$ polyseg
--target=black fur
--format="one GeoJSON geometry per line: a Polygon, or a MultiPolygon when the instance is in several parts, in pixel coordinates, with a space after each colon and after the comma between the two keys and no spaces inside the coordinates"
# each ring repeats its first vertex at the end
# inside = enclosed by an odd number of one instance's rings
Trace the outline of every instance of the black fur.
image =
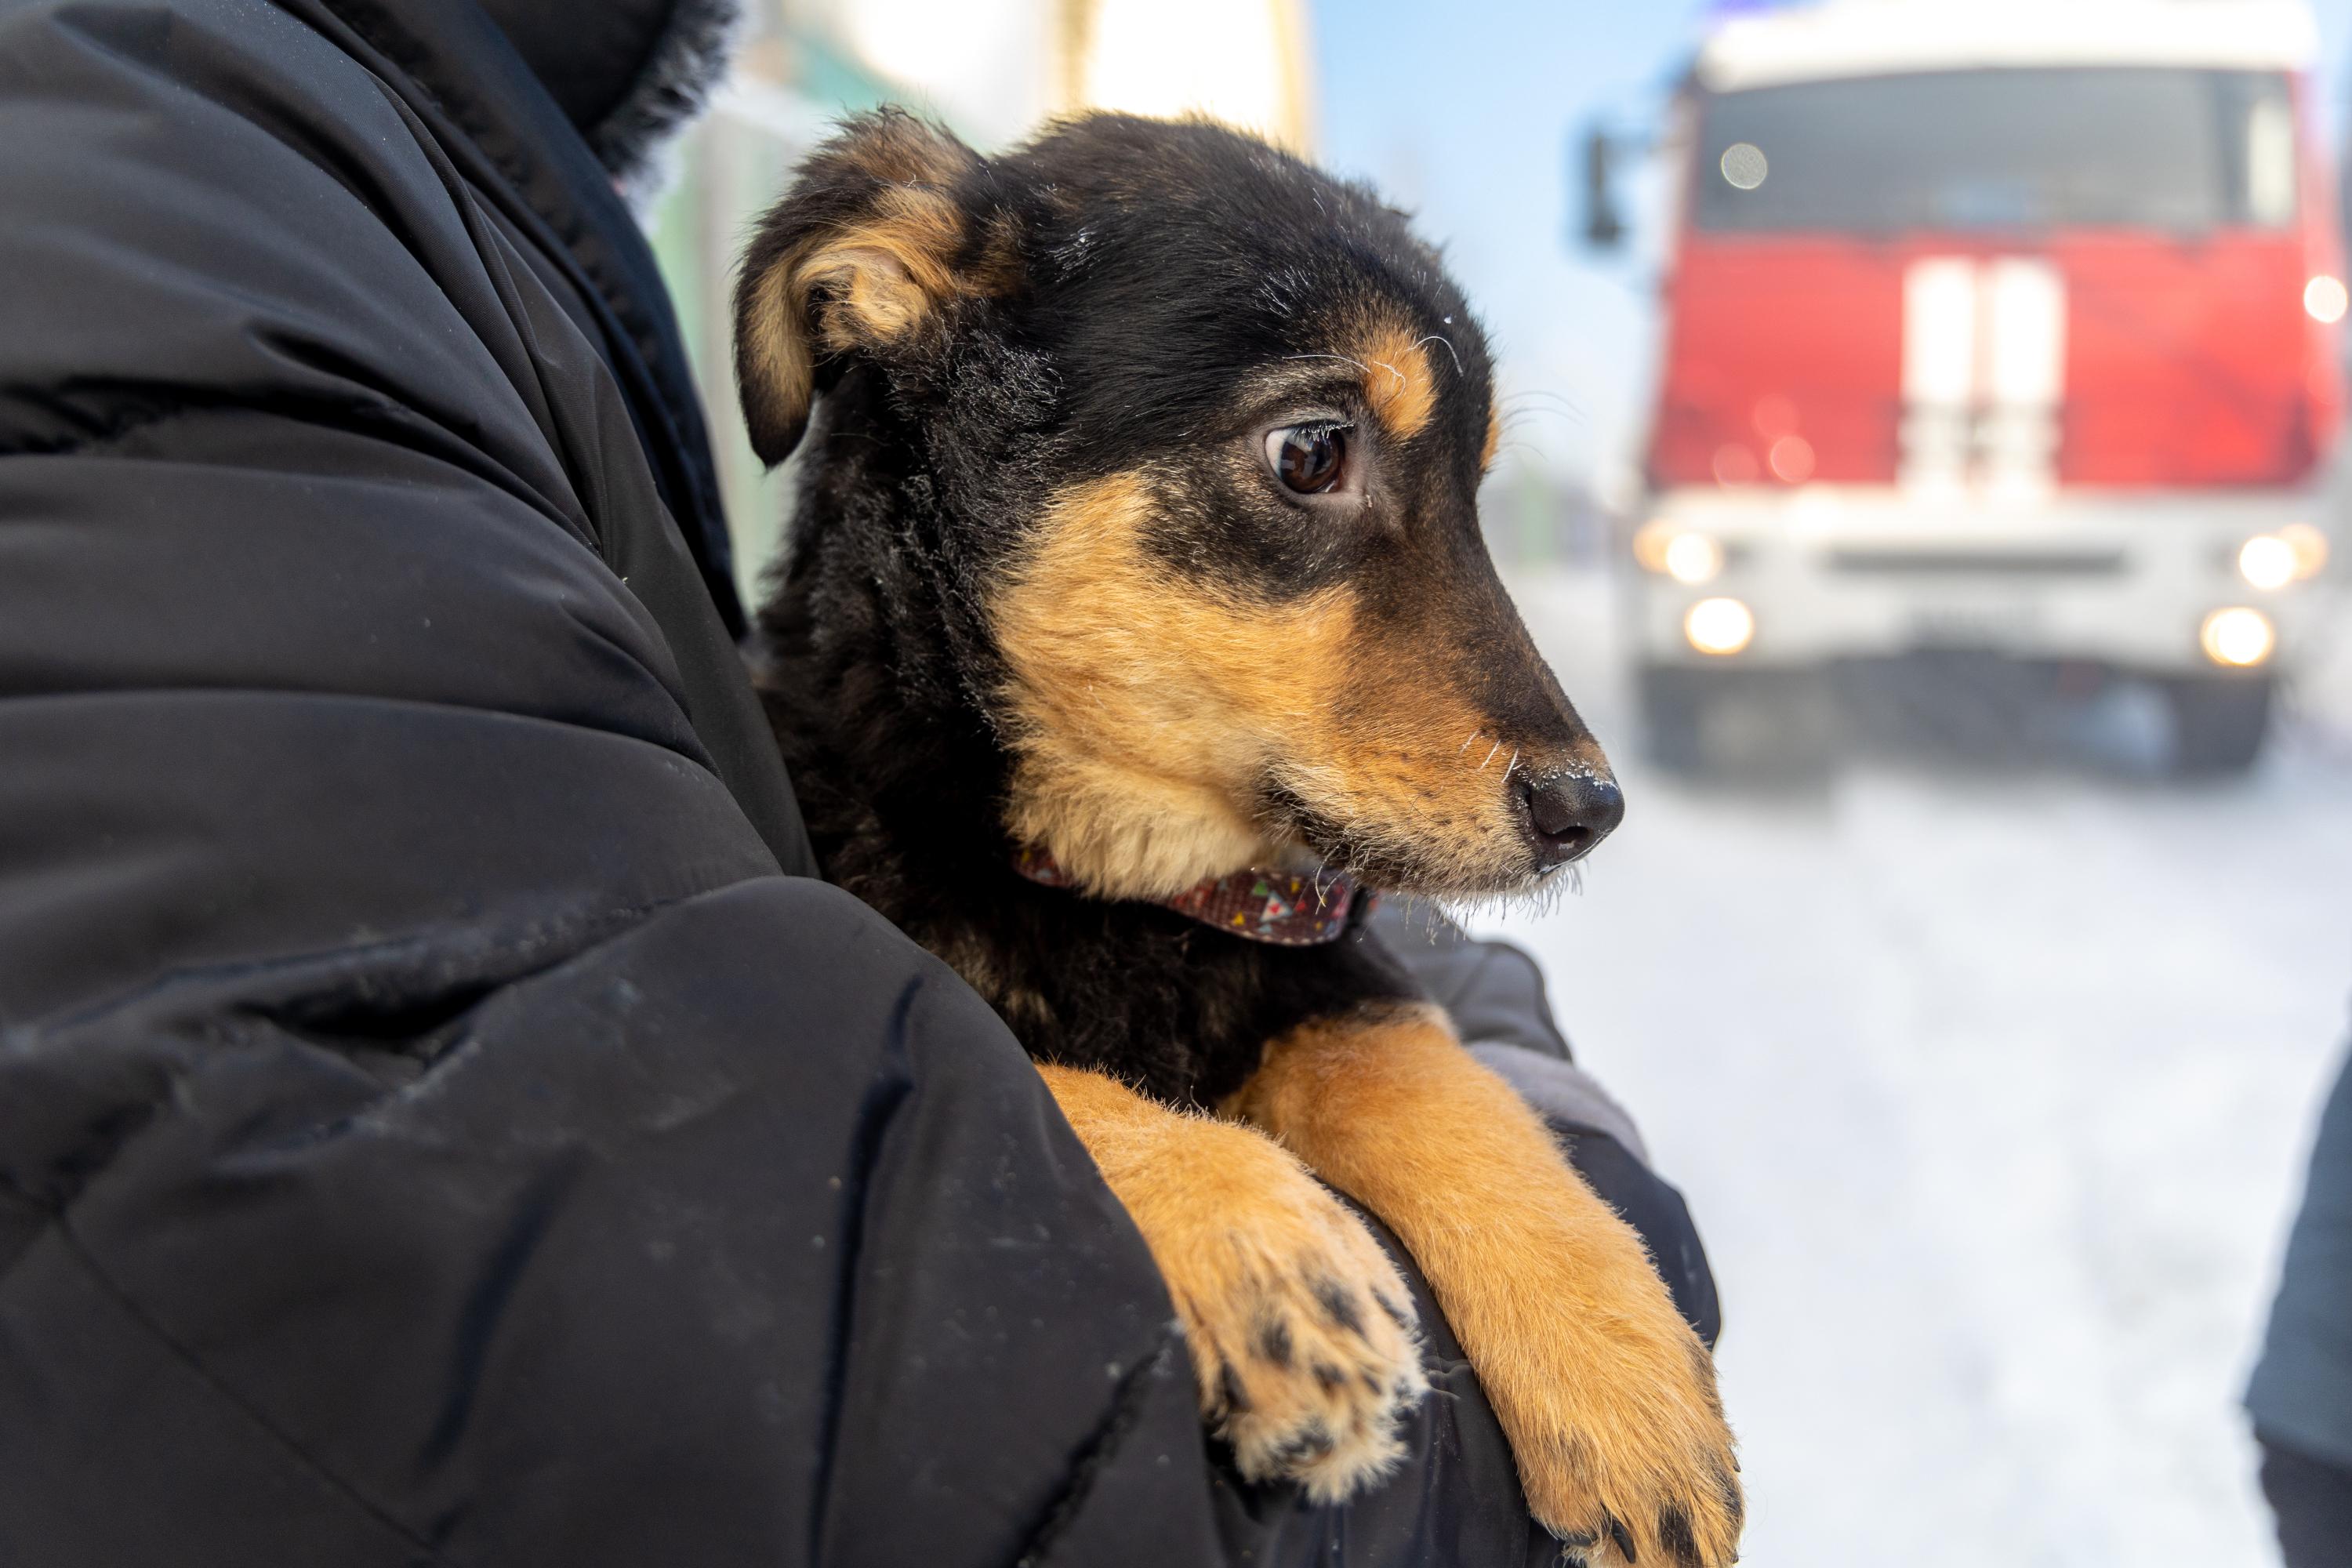
{"type": "MultiPolygon", "coordinates": [[[[900,342],[817,356],[817,404],[787,553],[759,620],[754,669],[827,877],[865,899],[971,979],[1038,1058],[1105,1069],[1168,1100],[1213,1105],[1244,1081],[1266,1043],[1306,1020],[1412,997],[1412,984],[1360,924],[1334,944],[1293,950],[1237,940],[1151,903],[1099,900],[1021,878],[1003,820],[1008,770],[990,597],[1048,499],[1074,483],[1155,465],[1183,473],[1150,540],[1160,563],[1271,608],[1342,578],[1409,652],[1463,662],[1462,683],[1502,725],[1550,734],[1575,719],[1519,627],[1486,559],[1473,505],[1491,394],[1487,348],[1464,300],[1396,211],[1255,141],[1214,127],[1104,116],[1074,123],[1007,157],[933,159],[962,224],[958,266],[991,281],[900,342]],[[1334,333],[1376,304],[1429,332],[1449,391],[1411,450],[1382,454],[1381,510],[1360,528],[1320,531],[1232,498],[1263,478],[1239,472],[1269,374],[1353,408],[1360,372],[1326,356],[1334,333]]],[[[890,181],[873,145],[937,133],[887,113],[857,122],[811,163],[751,247],[742,296],[810,236],[855,220],[890,181]]],[[[1269,784],[1257,809],[1326,853],[1346,853],[1347,833],[1269,784]]],[[[747,374],[746,408],[772,461],[802,434],[791,403],[747,374]]],[[[1360,855],[1358,868],[1380,881],[1395,869],[1360,855]]]]}

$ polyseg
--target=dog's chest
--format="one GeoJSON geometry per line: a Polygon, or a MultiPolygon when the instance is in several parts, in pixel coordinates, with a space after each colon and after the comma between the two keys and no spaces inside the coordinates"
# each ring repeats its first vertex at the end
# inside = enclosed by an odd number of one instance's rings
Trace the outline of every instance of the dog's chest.
{"type": "Polygon", "coordinates": [[[1307,1022],[1414,995],[1415,988],[1355,915],[1331,942],[1292,947],[1228,934],[1178,911],[1148,904],[1098,902],[1063,889],[1032,885],[1006,887],[985,912],[932,926],[919,936],[990,1001],[1034,1058],[1107,1072],[1169,1102],[1211,1107],[1236,1090],[1258,1065],[1266,1045],[1307,1022]]]}

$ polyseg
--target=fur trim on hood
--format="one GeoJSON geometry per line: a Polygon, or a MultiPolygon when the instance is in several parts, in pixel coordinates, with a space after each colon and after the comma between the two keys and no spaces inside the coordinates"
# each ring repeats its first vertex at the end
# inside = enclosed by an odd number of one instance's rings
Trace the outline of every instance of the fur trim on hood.
{"type": "Polygon", "coordinates": [[[624,196],[640,210],[665,184],[669,144],[701,112],[728,67],[745,19],[742,0],[478,0],[481,5],[612,176],[624,196]]]}
{"type": "Polygon", "coordinates": [[[626,93],[603,121],[586,132],[590,144],[632,205],[642,207],[669,183],[671,148],[677,134],[701,115],[726,72],[743,29],[744,16],[737,0],[676,0],[668,22],[626,93]]]}

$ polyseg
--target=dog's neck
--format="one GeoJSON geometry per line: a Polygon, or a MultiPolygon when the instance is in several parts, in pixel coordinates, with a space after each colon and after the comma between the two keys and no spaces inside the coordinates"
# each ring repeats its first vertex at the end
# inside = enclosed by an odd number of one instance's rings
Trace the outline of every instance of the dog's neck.
{"type": "MultiPolygon", "coordinates": [[[[1282,946],[1318,946],[1338,940],[1346,931],[1350,912],[1360,900],[1368,903],[1375,896],[1344,873],[1266,866],[1209,878],[1174,895],[1149,900],[1236,938],[1282,946]]],[[[1013,867],[1025,878],[1045,886],[1075,889],[1074,881],[1049,852],[1034,846],[1016,850],[1013,867]]]]}
{"type": "Polygon", "coordinates": [[[788,547],[761,611],[752,663],[827,876],[845,879],[837,859],[856,843],[877,843],[909,864],[985,860],[1003,840],[998,816],[1010,763],[981,703],[998,674],[979,617],[978,600],[914,431],[892,412],[871,374],[855,372],[820,406],[788,532],[788,547]]]}

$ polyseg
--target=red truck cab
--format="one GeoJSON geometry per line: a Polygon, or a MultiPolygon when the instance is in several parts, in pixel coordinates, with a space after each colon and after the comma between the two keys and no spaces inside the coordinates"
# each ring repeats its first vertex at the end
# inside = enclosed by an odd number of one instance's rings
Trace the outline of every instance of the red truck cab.
{"type": "Polygon", "coordinates": [[[1633,636],[1653,749],[1673,761],[1690,755],[1713,702],[1746,670],[1801,671],[1952,646],[2155,679],[2171,699],[2179,764],[2189,772],[2241,769],[2259,752],[2277,673],[2291,664],[2327,541],[2315,485],[2342,414],[2336,326],[2347,307],[2329,180],[2309,128],[2307,69],[2316,34],[2305,7],[2275,0],[2095,0],[2066,5],[1832,3],[1722,17],[1707,33],[1675,110],[1675,201],[1656,403],[1646,447],[1633,636]]]}

